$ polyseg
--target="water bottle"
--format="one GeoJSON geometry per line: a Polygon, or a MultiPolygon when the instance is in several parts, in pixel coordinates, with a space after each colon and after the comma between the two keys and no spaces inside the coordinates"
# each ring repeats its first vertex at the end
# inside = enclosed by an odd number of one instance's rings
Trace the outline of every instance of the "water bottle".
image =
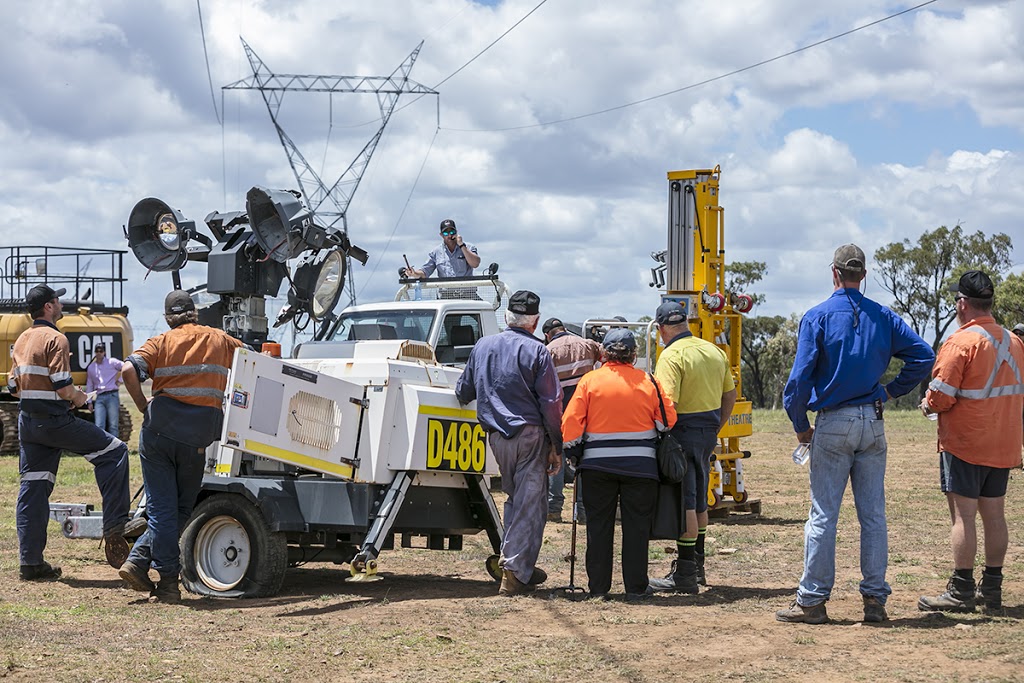
{"type": "Polygon", "coordinates": [[[422,285],[420,281],[417,281],[414,286],[414,300],[420,301],[422,297],[422,285]]]}
{"type": "Polygon", "coordinates": [[[810,443],[799,443],[792,453],[792,458],[794,463],[801,466],[806,464],[810,458],[810,443]]]}

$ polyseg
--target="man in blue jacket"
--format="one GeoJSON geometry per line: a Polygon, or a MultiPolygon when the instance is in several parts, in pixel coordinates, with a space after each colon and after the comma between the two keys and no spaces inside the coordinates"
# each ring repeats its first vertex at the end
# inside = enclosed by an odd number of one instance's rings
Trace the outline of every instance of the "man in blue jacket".
{"type": "Polygon", "coordinates": [[[476,344],[454,391],[462,405],[477,400],[477,419],[489,436],[489,442],[499,466],[503,491],[507,494],[504,510],[504,535],[501,548],[502,579],[498,595],[511,596],[527,592],[547,579],[546,572],[535,567],[543,539],[547,507],[548,475],[556,473],[561,467],[563,445],[561,429],[562,393],[550,352],[534,334],[538,324],[540,298],[532,292],[521,290],[510,296],[506,318],[508,328],[500,334],[485,337],[476,344]]]}
{"type": "Polygon", "coordinates": [[[866,623],[887,621],[885,603],[892,590],[885,579],[888,555],[887,526],[885,512],[884,481],[887,453],[882,409],[886,400],[908,393],[929,374],[935,358],[933,350],[895,313],[862,295],[860,288],[867,272],[864,252],[854,244],[838,247],[831,267],[834,291],[830,298],[806,312],[800,324],[796,357],[784,393],[784,405],[800,443],[810,443],[810,485],[811,507],[805,530],[804,570],[793,605],[776,613],[778,621],[820,624],[829,621],[824,603],[830,598],[835,576],[835,545],[839,512],[846,485],[850,481],[861,531],[860,565],[863,578],[860,584],[866,623]],[[898,376],[884,387],[879,382],[893,356],[905,362],[898,376]],[[807,410],[818,412],[814,428],[809,424],[807,410]]]}

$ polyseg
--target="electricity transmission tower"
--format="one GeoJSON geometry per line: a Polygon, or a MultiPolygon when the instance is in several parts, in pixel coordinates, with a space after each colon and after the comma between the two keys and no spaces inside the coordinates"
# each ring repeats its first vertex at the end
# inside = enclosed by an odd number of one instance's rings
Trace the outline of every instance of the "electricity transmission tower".
{"type": "MultiPolygon", "coordinates": [[[[245,41],[241,40],[253,73],[251,77],[223,86],[222,90],[258,90],[262,96],[301,191],[306,199],[308,207],[315,215],[329,221],[327,227],[334,227],[340,220],[342,232],[348,233],[347,212],[350,203],[401,94],[438,95],[437,91],[409,79],[409,74],[417,58],[423,43],[419,44],[389,76],[355,76],[276,74],[272,72],[245,41]],[[289,91],[335,93],[374,93],[377,98],[381,119],[379,128],[336,181],[328,187],[284,130],[278,118],[284,94],[289,91]]],[[[351,258],[348,258],[346,283],[350,304],[356,303],[351,258]]]]}

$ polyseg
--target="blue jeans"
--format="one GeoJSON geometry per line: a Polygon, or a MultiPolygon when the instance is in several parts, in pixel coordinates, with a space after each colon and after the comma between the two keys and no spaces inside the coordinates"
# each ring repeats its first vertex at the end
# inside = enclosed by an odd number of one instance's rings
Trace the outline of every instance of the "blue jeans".
{"type": "Polygon", "coordinates": [[[99,428],[116,437],[119,437],[119,407],[120,407],[118,390],[102,393],[97,395],[95,399],[93,408],[94,412],[94,422],[99,428]]]}
{"type": "Polygon", "coordinates": [[[146,511],[148,522],[147,531],[134,544],[128,559],[145,569],[151,566],[162,575],[178,575],[180,570],[179,553],[179,536],[191,514],[200,491],[205,465],[205,450],[179,442],[156,433],[144,427],[140,434],[139,451],[147,500],[146,511]]]}
{"type": "Polygon", "coordinates": [[[838,517],[847,482],[851,483],[858,520],[861,528],[860,541],[861,595],[878,599],[884,605],[892,590],[885,579],[888,551],[884,488],[887,448],[883,421],[876,418],[873,405],[867,404],[818,413],[811,445],[810,476],[811,509],[805,527],[805,547],[804,570],[797,593],[797,602],[803,606],[812,606],[829,600],[835,579],[835,549],[838,517]]]}

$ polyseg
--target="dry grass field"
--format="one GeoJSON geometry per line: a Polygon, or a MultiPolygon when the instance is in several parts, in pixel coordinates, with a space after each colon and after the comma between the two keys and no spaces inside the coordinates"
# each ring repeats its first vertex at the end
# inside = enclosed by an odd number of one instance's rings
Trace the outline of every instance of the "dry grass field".
{"type": "MultiPolygon", "coordinates": [[[[762,517],[734,515],[709,527],[708,587],[698,596],[659,596],[644,604],[549,599],[549,589],[524,598],[500,599],[482,567],[489,550],[483,535],[468,539],[460,553],[402,549],[383,553],[380,565],[386,580],[370,584],[345,584],[346,568],[315,563],[289,570],[283,592],[274,598],[249,601],[214,600],[187,595],[181,605],[151,605],[123,586],[94,541],[65,539],[52,522],[47,558],[65,568],[62,582],[45,584],[19,583],[14,511],[18,478],[16,458],[0,460],[0,678],[29,681],[587,681],[958,680],[1024,680],[1024,510],[1021,472],[1013,472],[1007,506],[1012,538],[1003,593],[1007,616],[922,614],[915,608],[919,594],[942,592],[950,569],[947,509],[937,487],[934,424],[913,413],[887,415],[889,458],[887,483],[890,544],[891,621],[878,625],[861,624],[857,523],[849,493],[840,525],[837,584],[829,609],[833,623],[821,626],[779,624],[773,612],[789,604],[802,567],[802,530],[808,504],[806,469],[791,463],[792,434],[781,413],[757,412],[746,474],[751,497],[762,500],[762,517]]],[[[90,468],[80,458],[66,458],[53,497],[55,501],[99,503],[90,468]]],[[[540,564],[553,574],[547,588],[567,583],[570,524],[548,526],[540,564]]],[[[671,559],[662,541],[650,548],[652,576],[667,572],[671,559]]],[[[140,481],[137,455],[132,460],[134,486],[140,481]]],[[[579,565],[577,583],[586,583],[579,565]]]]}

